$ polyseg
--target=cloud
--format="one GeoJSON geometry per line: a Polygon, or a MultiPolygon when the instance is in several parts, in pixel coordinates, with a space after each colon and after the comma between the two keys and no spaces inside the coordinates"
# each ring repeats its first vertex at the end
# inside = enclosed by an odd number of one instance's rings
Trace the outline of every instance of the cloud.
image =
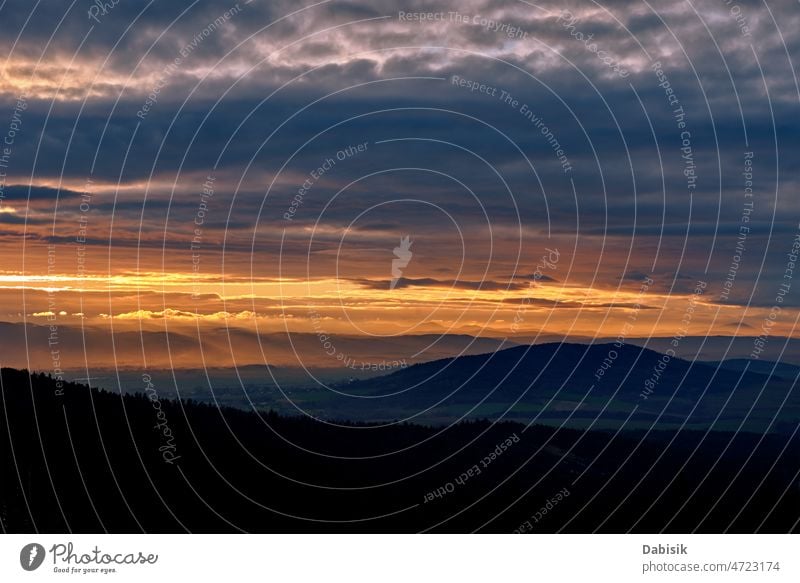
{"type": "Polygon", "coordinates": [[[9,115],[0,119],[0,137],[5,137],[14,104],[22,93],[28,100],[12,148],[2,202],[0,245],[14,262],[24,241],[27,261],[49,245],[72,249],[81,218],[91,226],[85,242],[97,270],[107,269],[113,252],[116,264],[157,271],[154,266],[192,273],[192,239],[200,237],[201,269],[231,278],[296,276],[310,270],[310,279],[339,275],[370,290],[382,289],[395,238],[410,232],[417,243],[411,278],[399,280],[400,289],[429,287],[492,291],[523,289],[525,275],[481,281],[482,274],[511,273],[557,243],[564,256],[557,271],[539,281],[607,287],[635,285],[644,273],[656,272],[659,290],[687,291],[692,281],[673,274],[703,274],[713,295],[725,279],[742,225],[750,228],[733,295],[740,304],[771,305],[800,214],[796,191],[800,183],[796,67],[800,14],[794,6],[741,2],[741,20],[721,1],[668,1],[657,6],[616,1],[595,5],[476,0],[451,6],[416,0],[403,5],[403,12],[441,12],[446,16],[432,21],[405,20],[389,0],[297,4],[286,0],[238,4],[218,1],[142,3],[120,2],[95,22],[88,18],[86,5],[8,0],[0,10],[0,44],[7,58],[0,77],[0,101],[9,115]],[[754,206],[745,226],[744,153],[753,152],[754,206]],[[624,64],[631,75],[619,77],[577,33],[624,64]],[[203,181],[212,173],[218,180],[198,226],[203,181]],[[88,178],[98,186],[88,212],[81,211],[81,193],[88,178]],[[364,143],[367,151],[338,159],[340,151],[364,143]],[[566,7],[576,19],[573,31],[559,18],[566,7]],[[291,222],[283,217],[303,188],[291,222]],[[334,161],[320,179],[312,176],[327,160],[334,161]],[[565,172],[557,151],[569,160],[572,170],[565,172]],[[509,38],[511,27],[525,34],[509,38]],[[690,184],[687,167],[698,177],[690,184]]]}
{"type": "MultiPolygon", "coordinates": [[[[496,291],[501,290],[507,290],[512,291],[526,289],[527,285],[508,282],[484,280],[480,281],[450,280],[443,280],[431,278],[408,278],[403,277],[398,278],[393,289],[399,289],[419,287],[422,288],[449,288],[467,290],[496,291]]],[[[365,288],[375,290],[389,290],[389,286],[390,280],[356,280],[356,282],[365,288]]]]}

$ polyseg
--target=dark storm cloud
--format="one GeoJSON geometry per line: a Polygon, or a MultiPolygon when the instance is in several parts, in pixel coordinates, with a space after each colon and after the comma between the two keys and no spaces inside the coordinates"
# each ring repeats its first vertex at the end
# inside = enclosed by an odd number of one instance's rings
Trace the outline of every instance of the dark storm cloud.
{"type": "Polygon", "coordinates": [[[661,308],[650,306],[643,306],[638,304],[619,302],[609,303],[593,304],[588,302],[551,300],[539,298],[506,298],[500,301],[505,304],[521,305],[551,308],[552,309],[604,309],[619,308],[641,310],[657,310],[661,308]]]}
{"type": "MultiPolygon", "coordinates": [[[[504,290],[512,291],[526,289],[527,285],[508,282],[486,280],[482,281],[450,280],[440,280],[432,278],[401,278],[397,279],[393,289],[397,289],[417,287],[432,287],[471,290],[493,291],[504,290]]],[[[355,281],[367,289],[382,290],[386,290],[389,286],[389,281],[361,280],[355,281]]]]}
{"type": "Polygon", "coordinates": [[[508,277],[515,279],[531,280],[535,281],[546,282],[554,282],[558,281],[554,278],[541,273],[532,273],[530,274],[516,274],[508,277]]]}

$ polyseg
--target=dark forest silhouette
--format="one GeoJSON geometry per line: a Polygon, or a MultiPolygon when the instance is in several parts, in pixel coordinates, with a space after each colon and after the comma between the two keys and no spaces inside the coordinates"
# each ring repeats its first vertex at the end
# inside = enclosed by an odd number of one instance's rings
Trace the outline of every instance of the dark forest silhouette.
{"type": "Polygon", "coordinates": [[[256,413],[188,401],[160,401],[170,432],[173,462],[164,456],[166,443],[153,403],[145,394],[123,395],[66,382],[61,391],[51,377],[3,368],[0,425],[0,517],[4,532],[371,532],[462,531],[513,532],[528,520],[531,532],[627,532],[688,532],[697,528],[699,532],[785,532],[791,530],[800,516],[800,493],[796,478],[800,460],[797,438],[787,444],[787,435],[738,434],[713,470],[711,466],[732,439],[729,433],[682,432],[658,463],[654,463],[674,434],[665,431],[651,434],[623,466],[640,440],[640,434],[565,430],[507,422],[471,421],[444,428],[407,424],[379,427],[359,423],[336,427],[308,419],[256,413]],[[469,469],[490,458],[501,443],[507,444],[480,472],[463,479],[469,469]],[[570,492],[542,516],[536,513],[564,488],[570,492]],[[364,460],[339,458],[375,456],[406,448],[406,452],[364,460]],[[633,486],[653,467],[639,487],[633,486]],[[702,440],[696,455],[689,455],[702,440]]]}

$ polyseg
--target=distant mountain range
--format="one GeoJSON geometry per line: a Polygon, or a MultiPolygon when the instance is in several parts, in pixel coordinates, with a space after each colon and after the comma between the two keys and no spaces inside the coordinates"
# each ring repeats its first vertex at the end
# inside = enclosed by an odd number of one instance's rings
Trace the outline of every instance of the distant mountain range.
{"type": "Polygon", "coordinates": [[[4,365],[46,371],[52,368],[51,349],[59,349],[61,366],[64,370],[81,371],[90,366],[92,376],[99,376],[98,363],[108,363],[99,369],[142,370],[145,366],[144,352],[148,369],[192,371],[202,367],[216,370],[253,366],[264,368],[264,364],[285,369],[309,368],[330,371],[337,376],[357,376],[382,372],[403,360],[406,365],[465,354],[479,354],[517,345],[515,341],[454,334],[433,335],[414,335],[379,338],[329,334],[272,332],[260,334],[252,330],[234,327],[206,330],[201,334],[190,326],[172,325],[169,332],[152,330],[136,331],[117,331],[112,335],[108,328],[71,326],[63,324],[57,326],[57,345],[50,344],[51,329],[45,325],[0,322],[0,349],[4,365]]]}
{"type": "Polygon", "coordinates": [[[757,373],[793,381],[800,376],[800,366],[784,363],[770,361],[735,358],[737,359],[730,359],[719,362],[707,362],[710,366],[723,368],[728,370],[740,372],[746,370],[752,373],[757,373]]]}
{"type": "MultiPolygon", "coordinates": [[[[117,331],[112,335],[108,327],[70,325],[57,322],[58,345],[50,345],[50,328],[46,325],[0,322],[0,352],[3,356],[3,365],[45,371],[52,367],[51,349],[59,349],[62,369],[72,371],[84,371],[74,376],[83,377],[87,365],[94,377],[100,368],[139,371],[146,367],[150,369],[192,371],[204,367],[220,372],[224,369],[269,365],[287,370],[308,368],[323,371],[327,377],[363,376],[382,372],[395,361],[403,361],[408,365],[459,356],[486,353],[516,346],[555,343],[603,344],[614,339],[547,335],[500,338],[446,333],[381,337],[329,334],[324,338],[314,333],[290,333],[272,330],[260,332],[236,327],[205,329],[201,334],[193,324],[171,324],[168,332],[156,329],[117,331]],[[382,365],[384,370],[369,370],[382,365]]],[[[678,355],[688,360],[717,361],[747,358],[753,349],[754,337],[687,337],[681,340],[678,355]]],[[[761,358],[786,364],[800,365],[800,339],[771,337],[761,358]]],[[[642,346],[663,353],[671,348],[671,338],[627,338],[628,345],[642,346]]]]}
{"type": "MultiPolygon", "coordinates": [[[[148,373],[164,395],[173,398],[188,398],[245,409],[274,410],[283,414],[377,422],[406,420],[433,425],[478,418],[513,420],[579,428],[675,429],[679,428],[792,432],[800,419],[800,399],[793,384],[800,368],[790,364],[734,359],[721,362],[691,362],[632,345],[552,343],[496,350],[482,354],[446,358],[408,366],[388,373],[342,369],[304,369],[288,367],[245,366],[237,368],[209,368],[206,372],[194,370],[153,370],[148,373]]],[[[99,371],[93,385],[116,389],[118,380],[124,392],[141,391],[141,371],[99,371]]]]}
{"type": "MultiPolygon", "coordinates": [[[[403,419],[432,425],[474,418],[505,419],[582,428],[685,428],[792,432],[800,419],[800,403],[792,385],[800,368],[785,359],[778,363],[736,358],[752,345],[752,339],[719,337],[682,339],[678,353],[715,354],[731,358],[691,362],[662,354],[671,348],[668,339],[630,339],[628,344],[554,342],[522,346],[508,340],[457,335],[419,335],[376,340],[364,337],[335,337],[335,356],[327,355],[318,335],[274,333],[255,338],[251,332],[233,329],[202,336],[203,352],[197,350],[198,340],[185,333],[146,332],[142,339],[134,331],[116,335],[113,344],[98,330],[86,328],[86,347],[94,355],[88,373],[91,385],[133,393],[141,390],[144,367],[122,357],[148,345],[148,373],[167,398],[188,398],[245,409],[274,410],[283,414],[377,422],[403,419]],[[253,360],[269,355],[270,364],[216,365],[227,361],[219,354],[250,354],[259,343],[263,350],[253,360]],[[118,368],[98,367],[96,363],[117,363],[118,368]],[[661,346],[660,352],[638,346],[661,346]],[[206,362],[206,369],[197,369],[197,363],[206,362]]],[[[1,324],[0,345],[5,361],[39,371],[53,372],[45,326],[26,326],[27,344],[20,342],[22,324],[1,324]],[[30,347],[29,359],[13,358],[30,347]]],[[[59,329],[60,364],[68,380],[87,378],[82,331],[62,325],[59,329]]],[[[783,350],[784,339],[771,338],[771,351],[783,350]]]]}
{"type": "Polygon", "coordinates": [[[498,418],[581,427],[610,428],[617,427],[671,429],[680,427],[762,431],[792,431],[800,417],[800,398],[787,375],[791,368],[778,366],[774,375],[767,374],[772,367],[762,362],[746,372],[738,361],[717,364],[684,360],[632,345],[597,344],[589,345],[554,343],[531,346],[521,346],[482,355],[465,356],[420,364],[377,378],[336,385],[331,390],[319,389],[293,393],[293,400],[306,410],[324,417],[372,420],[412,419],[425,422],[450,422],[463,418],[498,418]]]}

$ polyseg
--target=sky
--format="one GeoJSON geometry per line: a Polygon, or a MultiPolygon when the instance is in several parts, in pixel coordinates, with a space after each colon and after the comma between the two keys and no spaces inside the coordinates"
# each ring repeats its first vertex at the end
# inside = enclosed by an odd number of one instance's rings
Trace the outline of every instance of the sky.
{"type": "Polygon", "coordinates": [[[276,362],[261,340],[268,335],[310,334],[321,341],[294,358],[337,365],[325,355],[325,338],[360,336],[384,344],[402,336],[462,334],[502,339],[732,336],[797,337],[800,282],[794,282],[794,255],[800,246],[800,201],[797,196],[800,86],[796,77],[800,16],[795,3],[733,0],[594,2],[469,1],[460,3],[200,1],[36,2],[0,1],[0,246],[0,321],[4,330],[2,366],[82,368],[91,365],[196,367],[276,362]]]}

